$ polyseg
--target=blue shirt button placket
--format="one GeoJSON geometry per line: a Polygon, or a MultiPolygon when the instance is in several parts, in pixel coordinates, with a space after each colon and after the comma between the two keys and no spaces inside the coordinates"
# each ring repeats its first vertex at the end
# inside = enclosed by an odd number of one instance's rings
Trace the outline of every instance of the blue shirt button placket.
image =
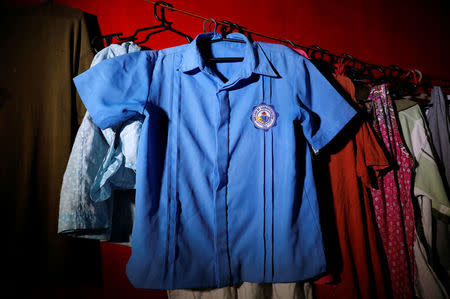
{"type": "Polygon", "coordinates": [[[216,259],[216,280],[218,285],[222,285],[231,283],[230,259],[228,245],[227,202],[227,183],[228,179],[227,175],[229,156],[229,130],[230,108],[228,94],[227,90],[220,89],[217,93],[217,98],[219,102],[219,107],[216,132],[216,148],[215,187],[214,193],[215,215],[215,237],[216,259]]]}

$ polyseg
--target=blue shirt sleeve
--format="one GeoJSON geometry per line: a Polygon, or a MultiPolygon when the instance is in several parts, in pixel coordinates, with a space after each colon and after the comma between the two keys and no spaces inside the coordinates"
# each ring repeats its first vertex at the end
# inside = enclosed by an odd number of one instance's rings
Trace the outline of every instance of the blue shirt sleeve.
{"type": "Polygon", "coordinates": [[[310,61],[299,56],[299,62],[296,82],[300,108],[300,118],[302,125],[304,135],[314,150],[318,151],[331,141],[335,136],[354,116],[356,112],[351,106],[334,88],[320,72],[310,61]]]}
{"type": "Polygon", "coordinates": [[[148,98],[155,58],[156,58],[155,51],[145,51],[127,54],[101,62],[73,79],[79,94],[83,102],[97,126],[103,129],[115,126],[139,114],[143,114],[148,98]]]}

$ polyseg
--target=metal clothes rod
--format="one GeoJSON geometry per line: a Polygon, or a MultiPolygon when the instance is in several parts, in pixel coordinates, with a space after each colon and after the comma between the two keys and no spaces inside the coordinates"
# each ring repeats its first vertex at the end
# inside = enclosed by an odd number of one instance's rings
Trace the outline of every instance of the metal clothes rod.
{"type": "MultiPolygon", "coordinates": [[[[331,53],[327,50],[323,49],[316,45],[310,46],[306,46],[291,42],[291,41],[253,31],[243,27],[240,27],[239,30],[245,32],[249,34],[258,36],[273,40],[297,47],[312,52],[312,56],[316,53],[320,53],[321,59],[325,56],[329,56],[333,61],[337,61],[338,59],[350,61],[354,67],[357,63],[361,66],[367,66],[376,70],[383,70],[384,75],[387,71],[390,72],[396,72],[402,74],[410,74],[412,70],[414,72],[418,71],[417,69],[405,70],[396,65],[382,66],[365,62],[361,60],[357,59],[352,56],[348,54],[337,54],[331,53]]],[[[169,9],[169,10],[179,12],[199,19],[212,22],[222,26],[226,26],[230,27],[230,23],[221,21],[217,21],[213,19],[204,17],[190,12],[166,5],[163,3],[158,3],[159,6],[169,9]]],[[[430,80],[436,80],[445,82],[449,82],[449,80],[443,80],[438,78],[426,76],[430,80]]],[[[155,5],[156,3],[155,1],[145,0],[141,1],[155,5]]],[[[419,73],[424,76],[426,74],[421,74],[419,70],[419,73]]]]}

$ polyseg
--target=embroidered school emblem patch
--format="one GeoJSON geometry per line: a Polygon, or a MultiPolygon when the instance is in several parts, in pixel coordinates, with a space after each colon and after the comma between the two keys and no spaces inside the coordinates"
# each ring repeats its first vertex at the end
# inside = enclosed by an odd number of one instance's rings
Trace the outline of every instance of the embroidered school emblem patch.
{"type": "Polygon", "coordinates": [[[260,105],[253,107],[253,109],[252,114],[250,118],[254,125],[257,129],[261,129],[266,131],[273,127],[274,126],[276,126],[277,119],[279,115],[275,110],[273,106],[271,105],[264,104],[260,104],[260,105]]]}

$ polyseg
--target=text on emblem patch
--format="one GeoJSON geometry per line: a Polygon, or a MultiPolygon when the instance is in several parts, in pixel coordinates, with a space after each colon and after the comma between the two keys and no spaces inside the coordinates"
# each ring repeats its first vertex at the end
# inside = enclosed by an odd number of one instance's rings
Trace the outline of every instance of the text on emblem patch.
{"type": "Polygon", "coordinates": [[[266,131],[268,130],[277,124],[277,119],[279,115],[275,110],[273,106],[271,105],[264,104],[260,104],[257,106],[253,107],[253,110],[250,118],[254,125],[257,129],[261,129],[266,131]]]}

